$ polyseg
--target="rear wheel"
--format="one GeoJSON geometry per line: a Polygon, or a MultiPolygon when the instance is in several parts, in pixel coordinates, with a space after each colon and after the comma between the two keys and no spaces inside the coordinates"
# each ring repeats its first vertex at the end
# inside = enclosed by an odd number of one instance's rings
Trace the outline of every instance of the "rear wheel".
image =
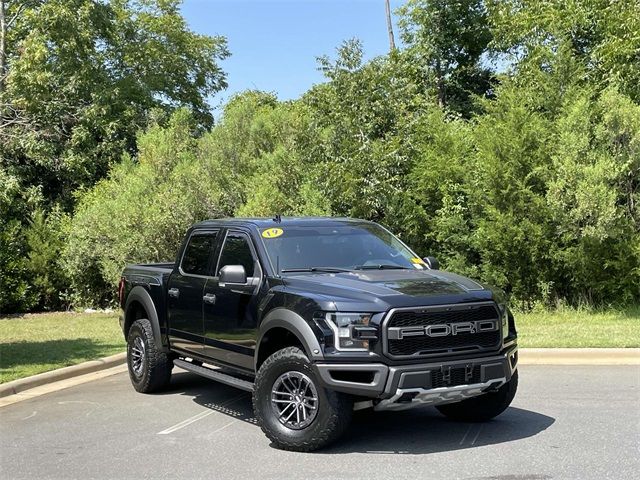
{"type": "Polygon", "coordinates": [[[143,393],[150,393],[161,390],[169,384],[173,363],[168,354],[162,352],[155,342],[151,324],[148,319],[137,319],[131,327],[127,339],[127,358],[129,374],[132,384],[137,391],[143,393]]]}
{"type": "Polygon", "coordinates": [[[518,371],[516,370],[513,374],[510,381],[506,383],[495,392],[491,392],[459,402],[435,406],[439,411],[447,417],[455,420],[469,422],[480,422],[487,421],[497,416],[509,407],[516,393],[518,382],[518,371]]]}
{"type": "Polygon", "coordinates": [[[264,433],[278,448],[297,451],[312,451],[327,445],[338,438],[347,428],[351,419],[353,403],[349,396],[323,388],[318,381],[305,354],[298,347],[288,347],[273,354],[262,364],[256,377],[253,397],[254,413],[264,433]]]}

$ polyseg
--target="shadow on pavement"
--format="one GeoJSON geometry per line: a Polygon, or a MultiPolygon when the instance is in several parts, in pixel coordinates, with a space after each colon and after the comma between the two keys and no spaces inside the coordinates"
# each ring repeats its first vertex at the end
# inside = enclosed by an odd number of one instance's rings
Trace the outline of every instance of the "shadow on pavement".
{"type": "MultiPolygon", "coordinates": [[[[474,424],[451,421],[440,415],[436,409],[431,407],[419,407],[412,410],[400,412],[375,412],[369,409],[354,413],[352,425],[338,443],[315,453],[320,454],[335,454],[359,452],[366,453],[381,453],[418,454],[444,452],[510,442],[535,436],[550,427],[556,421],[552,417],[525,409],[511,407],[501,415],[492,421],[474,424]]],[[[235,419],[258,426],[252,412],[251,394],[197,376],[191,373],[175,372],[172,378],[171,388],[165,394],[179,394],[191,397],[197,403],[209,409],[217,411],[235,419]]]]}

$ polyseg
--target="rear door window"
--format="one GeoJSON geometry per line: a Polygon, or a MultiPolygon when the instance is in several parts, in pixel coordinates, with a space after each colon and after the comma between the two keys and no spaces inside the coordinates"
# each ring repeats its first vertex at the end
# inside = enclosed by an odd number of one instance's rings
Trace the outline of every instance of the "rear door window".
{"type": "Polygon", "coordinates": [[[182,259],[181,266],[182,271],[186,274],[199,275],[208,275],[209,271],[209,263],[215,244],[217,232],[208,232],[206,233],[195,233],[190,238],[182,259]]]}

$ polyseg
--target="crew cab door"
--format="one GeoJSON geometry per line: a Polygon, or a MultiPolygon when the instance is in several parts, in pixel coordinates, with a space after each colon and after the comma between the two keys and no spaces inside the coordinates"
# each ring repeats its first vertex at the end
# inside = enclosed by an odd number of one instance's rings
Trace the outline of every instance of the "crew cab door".
{"type": "Polygon", "coordinates": [[[218,230],[196,230],[191,233],[179,262],[168,282],[167,300],[168,300],[169,337],[172,347],[202,355],[203,351],[203,291],[206,284],[211,275],[211,268],[219,232],[218,230]]]}
{"type": "Polygon", "coordinates": [[[262,269],[256,251],[249,234],[242,230],[227,230],[214,271],[216,276],[207,281],[204,291],[205,302],[203,307],[204,315],[204,347],[205,355],[229,364],[252,370],[257,330],[257,294],[262,278],[262,269]],[[219,275],[222,268],[231,265],[242,265],[246,273],[246,282],[242,284],[236,283],[221,283],[219,275]]]}

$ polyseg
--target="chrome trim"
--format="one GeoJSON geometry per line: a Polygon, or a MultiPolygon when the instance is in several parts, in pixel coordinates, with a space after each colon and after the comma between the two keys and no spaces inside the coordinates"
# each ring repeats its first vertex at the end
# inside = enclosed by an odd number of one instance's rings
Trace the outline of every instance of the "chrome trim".
{"type": "Polygon", "coordinates": [[[483,383],[428,389],[417,388],[411,389],[397,389],[395,394],[391,398],[382,400],[373,408],[376,410],[394,410],[392,411],[404,410],[418,406],[431,405],[439,405],[461,401],[470,398],[481,395],[490,389],[495,389],[500,387],[506,383],[506,378],[493,379],[483,383]],[[403,395],[408,393],[416,393],[417,395],[409,402],[396,403],[403,395]]]}
{"type": "Polygon", "coordinates": [[[402,359],[416,359],[433,357],[447,355],[465,355],[465,354],[486,352],[496,350],[501,347],[503,339],[502,324],[499,310],[495,301],[484,301],[477,302],[437,305],[393,308],[387,312],[381,323],[381,333],[383,354],[388,357],[395,360],[402,359]],[[388,323],[395,312],[403,311],[425,311],[430,310],[434,311],[449,310],[463,310],[469,307],[478,307],[488,305],[493,306],[496,312],[496,318],[499,328],[499,339],[493,347],[476,349],[468,349],[461,351],[444,353],[440,351],[432,354],[393,355],[388,352],[388,323]]]}
{"type": "Polygon", "coordinates": [[[503,344],[504,348],[507,348],[513,345],[517,344],[517,337],[512,340],[508,342],[504,343],[503,344]]]}

